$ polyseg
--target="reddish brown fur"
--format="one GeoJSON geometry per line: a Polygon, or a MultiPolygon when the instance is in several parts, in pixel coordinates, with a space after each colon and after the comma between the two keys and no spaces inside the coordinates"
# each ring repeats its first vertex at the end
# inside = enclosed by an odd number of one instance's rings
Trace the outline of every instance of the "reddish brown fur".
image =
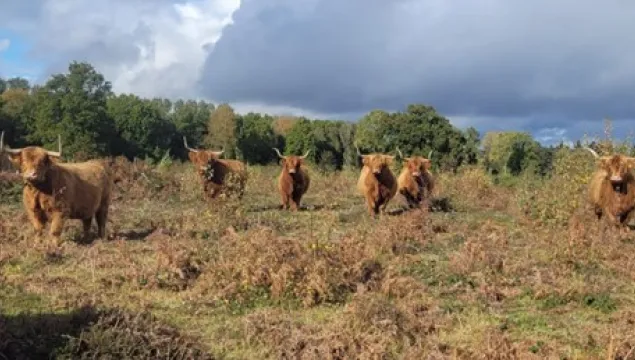
{"type": "MultiPolygon", "coordinates": [[[[58,245],[66,218],[83,220],[84,236],[87,239],[93,217],[96,221],[98,226],[98,237],[104,238],[112,187],[112,181],[107,167],[101,160],[93,160],[80,163],[61,163],[58,155],[39,147],[32,146],[21,149],[6,150],[12,163],[19,169],[25,184],[23,191],[23,201],[27,214],[39,237],[48,221],[52,222],[49,233],[58,245]]],[[[4,150],[0,141],[0,152],[4,150]]]]}
{"type": "Polygon", "coordinates": [[[604,156],[600,157],[593,152],[598,158],[598,169],[593,175],[590,181],[589,186],[588,198],[599,220],[604,214],[611,223],[618,225],[626,225],[635,207],[635,179],[631,171],[635,165],[635,158],[627,157],[623,155],[604,156]]]}
{"type": "Polygon", "coordinates": [[[398,191],[407,200],[409,207],[420,207],[422,202],[431,196],[435,186],[433,175],[429,170],[431,166],[431,162],[429,159],[419,156],[414,157],[404,158],[404,166],[398,178],[398,191]]]}
{"type": "Polygon", "coordinates": [[[362,157],[363,167],[361,171],[357,186],[359,192],[365,197],[368,211],[371,216],[377,215],[380,211],[384,213],[389,202],[397,194],[397,182],[395,177],[390,169],[394,156],[382,154],[374,154],[362,155],[358,149],[358,154],[362,157]]]}
{"type": "Polygon", "coordinates": [[[244,195],[244,191],[247,178],[247,173],[245,164],[241,161],[235,160],[220,159],[221,151],[200,150],[189,148],[184,138],[185,147],[189,150],[188,156],[190,160],[195,166],[201,182],[205,194],[209,199],[213,199],[223,192],[230,196],[230,192],[225,191],[230,187],[227,181],[235,181],[239,200],[244,195]],[[208,177],[210,173],[212,176],[208,177]]]}
{"type": "Polygon", "coordinates": [[[304,168],[304,161],[309,152],[302,156],[282,156],[278,150],[279,149],[275,149],[281,159],[282,169],[278,181],[278,187],[281,198],[282,208],[287,209],[291,208],[294,212],[299,209],[301,205],[301,200],[304,194],[308,191],[310,184],[310,176],[305,166],[304,168]]]}

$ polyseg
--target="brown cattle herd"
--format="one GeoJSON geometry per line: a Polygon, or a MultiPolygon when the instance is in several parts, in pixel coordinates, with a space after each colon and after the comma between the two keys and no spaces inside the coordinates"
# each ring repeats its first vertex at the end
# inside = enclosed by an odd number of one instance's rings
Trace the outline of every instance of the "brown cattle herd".
{"type": "MultiPolygon", "coordinates": [[[[59,149],[56,153],[33,145],[15,150],[6,146],[3,131],[0,136],[0,155],[7,155],[10,161],[20,173],[24,183],[23,194],[23,205],[39,240],[46,225],[50,221],[49,234],[55,245],[59,245],[64,224],[67,219],[81,220],[87,238],[94,218],[98,227],[97,236],[104,239],[113,183],[113,178],[108,161],[96,160],[75,163],[61,162],[62,148],[61,138],[58,138],[59,149]]],[[[370,216],[374,217],[385,212],[388,204],[398,193],[402,195],[410,208],[423,208],[434,192],[435,179],[431,171],[431,151],[427,158],[420,156],[404,157],[400,150],[396,149],[403,162],[403,167],[397,179],[390,168],[396,156],[380,153],[362,154],[357,147],[357,153],[363,164],[357,184],[357,190],[364,199],[370,216]]],[[[588,200],[598,220],[604,218],[614,225],[625,227],[635,207],[635,180],[632,171],[635,166],[635,158],[622,155],[600,156],[592,149],[586,148],[597,160],[597,168],[591,178],[588,188],[588,200]]],[[[235,193],[241,199],[248,178],[246,164],[237,160],[220,159],[224,151],[214,151],[190,148],[184,136],[184,145],[200,179],[204,194],[212,199],[223,193],[230,194],[235,193]]],[[[278,181],[282,209],[298,210],[301,206],[301,198],[309,191],[310,177],[305,162],[308,152],[302,156],[283,156],[278,149],[274,148],[281,161],[282,166],[278,181]]]]}

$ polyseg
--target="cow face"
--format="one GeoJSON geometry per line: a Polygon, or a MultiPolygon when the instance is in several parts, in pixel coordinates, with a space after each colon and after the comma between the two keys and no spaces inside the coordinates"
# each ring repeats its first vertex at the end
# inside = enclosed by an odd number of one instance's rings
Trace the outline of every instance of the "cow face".
{"type": "Polygon", "coordinates": [[[418,156],[416,157],[412,157],[404,158],[405,166],[408,170],[412,176],[417,177],[421,176],[425,172],[429,170],[431,166],[431,160],[423,157],[418,156]]]}
{"type": "Polygon", "coordinates": [[[371,154],[367,155],[362,155],[362,163],[370,169],[373,174],[378,175],[386,168],[390,167],[394,159],[394,156],[387,155],[381,154],[371,154]]]}
{"type": "Polygon", "coordinates": [[[190,150],[188,154],[188,158],[194,165],[198,174],[201,176],[206,176],[209,168],[219,159],[223,152],[224,151],[216,151],[202,150],[192,151],[190,150]]]}
{"type": "Polygon", "coordinates": [[[45,181],[48,172],[52,164],[57,162],[61,159],[62,151],[61,138],[58,137],[59,148],[58,152],[49,151],[39,147],[32,146],[21,149],[10,149],[4,147],[4,131],[0,136],[0,153],[4,152],[8,154],[11,161],[20,171],[24,180],[31,183],[40,183],[45,181]]]}
{"type": "Polygon", "coordinates": [[[624,182],[630,172],[635,166],[635,159],[621,155],[615,155],[599,158],[599,167],[606,171],[608,180],[615,185],[618,185],[624,182]]]}
{"type": "Polygon", "coordinates": [[[185,135],[183,138],[184,142],[184,146],[188,151],[188,157],[190,161],[194,164],[197,172],[201,177],[206,177],[210,168],[220,157],[224,151],[218,151],[202,150],[196,149],[189,147],[185,135]]]}
{"type": "Polygon", "coordinates": [[[310,150],[306,152],[303,156],[293,156],[295,155],[287,156],[283,156],[277,148],[274,148],[278,155],[281,160],[282,165],[285,170],[290,174],[294,174],[299,172],[301,167],[303,164],[310,151],[310,150]]]}

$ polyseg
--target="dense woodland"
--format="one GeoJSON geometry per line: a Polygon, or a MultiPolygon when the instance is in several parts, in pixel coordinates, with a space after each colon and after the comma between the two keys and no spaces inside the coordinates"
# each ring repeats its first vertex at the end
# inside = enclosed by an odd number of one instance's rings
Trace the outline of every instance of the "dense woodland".
{"type": "Polygon", "coordinates": [[[394,152],[398,146],[406,156],[415,154],[426,155],[433,149],[433,162],[436,169],[454,171],[461,165],[474,164],[479,160],[489,172],[516,175],[529,171],[543,176],[550,173],[554,151],[562,146],[545,148],[525,132],[490,132],[481,137],[475,128],[458,129],[432,107],[424,104],[411,104],[403,111],[391,113],[381,110],[372,110],[357,122],[326,120],[253,113],[240,115],[228,104],[215,105],[204,101],[159,98],[145,99],[132,94],[117,94],[112,91],[110,82],[89,63],[72,62],[67,73],[52,75],[44,85],[33,85],[23,78],[0,79],[0,129],[5,130],[5,140],[12,148],[33,144],[54,147],[59,133],[62,137],[66,156],[79,160],[93,157],[118,156],[156,161],[167,156],[178,159],[185,159],[182,137],[186,135],[191,146],[225,150],[224,157],[241,159],[250,164],[266,164],[278,160],[272,147],[277,147],[287,154],[299,154],[311,149],[310,160],[325,171],[359,165],[355,152],[355,143],[363,151],[394,152]]]}

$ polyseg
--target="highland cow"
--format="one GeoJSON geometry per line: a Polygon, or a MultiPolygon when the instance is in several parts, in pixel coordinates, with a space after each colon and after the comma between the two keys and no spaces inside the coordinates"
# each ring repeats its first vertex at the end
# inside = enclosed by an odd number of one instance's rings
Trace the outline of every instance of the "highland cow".
{"type": "Polygon", "coordinates": [[[427,201],[432,194],[435,185],[433,176],[430,171],[431,163],[430,157],[432,153],[431,150],[427,158],[419,156],[409,157],[404,157],[400,150],[397,149],[400,157],[404,159],[404,163],[403,168],[398,178],[398,191],[406,200],[410,208],[420,208],[423,201],[427,201]]]}
{"type": "Polygon", "coordinates": [[[112,189],[112,182],[108,168],[101,160],[94,160],[78,163],[62,163],[60,159],[62,154],[61,137],[58,137],[59,150],[55,152],[46,150],[40,147],[31,146],[20,149],[4,148],[4,131],[0,136],[0,153],[7,153],[10,160],[19,170],[24,181],[23,202],[28,216],[39,238],[42,234],[46,223],[50,221],[50,234],[56,245],[60,245],[60,238],[66,218],[82,220],[85,240],[86,240],[94,217],[98,227],[98,237],[105,238],[106,234],[106,225],[112,189]]]}
{"type": "Polygon", "coordinates": [[[595,156],[598,160],[598,168],[592,176],[589,185],[588,199],[593,208],[598,219],[600,219],[605,215],[609,222],[619,226],[627,224],[635,206],[635,179],[631,171],[635,165],[635,158],[629,157],[619,154],[608,156],[600,156],[593,150],[589,148],[584,148],[595,156]]]}
{"type": "Polygon", "coordinates": [[[236,192],[238,199],[243,198],[245,186],[247,179],[247,173],[245,164],[241,161],[235,160],[219,159],[224,151],[215,151],[194,149],[189,147],[185,135],[183,138],[185,148],[189,151],[188,156],[190,160],[194,165],[199,176],[205,194],[210,200],[215,198],[222,193],[230,197],[231,193],[236,192]]]}
{"type": "Polygon", "coordinates": [[[289,207],[294,211],[298,210],[301,205],[301,200],[304,194],[308,191],[310,183],[310,177],[307,170],[304,166],[304,162],[310,151],[308,151],[302,156],[283,156],[277,148],[274,149],[281,160],[282,168],[278,181],[278,189],[281,197],[282,209],[288,209],[289,207]]]}
{"type": "Polygon", "coordinates": [[[364,155],[363,156],[357,147],[357,153],[362,159],[363,167],[357,185],[358,190],[365,198],[368,211],[371,216],[375,216],[380,213],[384,214],[389,201],[397,194],[397,182],[395,177],[390,169],[394,156],[376,153],[364,155]]]}

